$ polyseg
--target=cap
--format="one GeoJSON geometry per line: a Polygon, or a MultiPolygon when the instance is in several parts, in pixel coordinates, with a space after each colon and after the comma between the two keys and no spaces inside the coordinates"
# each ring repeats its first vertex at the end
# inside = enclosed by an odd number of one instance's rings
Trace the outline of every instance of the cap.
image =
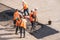
{"type": "Polygon", "coordinates": [[[33,9],[36,10],[38,10],[38,8],[33,9]]]}

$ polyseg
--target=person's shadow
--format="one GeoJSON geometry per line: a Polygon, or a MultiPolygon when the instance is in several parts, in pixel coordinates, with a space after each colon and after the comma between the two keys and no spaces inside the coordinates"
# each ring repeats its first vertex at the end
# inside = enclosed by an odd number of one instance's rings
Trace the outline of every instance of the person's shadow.
{"type": "Polygon", "coordinates": [[[39,23],[37,24],[40,25],[39,28],[41,25],[41,29],[40,27],[39,29],[34,31],[30,33],[32,35],[36,38],[38,39],[51,35],[58,33],[60,31],[56,31],[55,29],[49,27],[49,26],[39,23]]]}
{"type": "MultiPolygon", "coordinates": [[[[14,16],[15,9],[8,9],[10,10],[5,10],[1,12],[0,13],[0,21],[6,21],[14,19],[13,18],[13,14],[14,16]]],[[[21,13],[24,13],[20,10],[17,10],[21,13]]]]}

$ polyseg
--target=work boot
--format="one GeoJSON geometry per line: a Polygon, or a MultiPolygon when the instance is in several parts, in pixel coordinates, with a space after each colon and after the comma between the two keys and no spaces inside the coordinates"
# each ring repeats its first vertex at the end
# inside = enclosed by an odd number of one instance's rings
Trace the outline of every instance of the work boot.
{"type": "Polygon", "coordinates": [[[19,33],[14,33],[17,35],[19,33]]]}

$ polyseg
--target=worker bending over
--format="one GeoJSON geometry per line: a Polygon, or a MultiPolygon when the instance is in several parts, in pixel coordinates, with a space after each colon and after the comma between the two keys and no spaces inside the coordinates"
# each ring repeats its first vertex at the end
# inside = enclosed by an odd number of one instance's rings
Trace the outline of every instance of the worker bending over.
{"type": "Polygon", "coordinates": [[[29,11],[27,3],[24,1],[22,1],[22,4],[23,8],[21,10],[23,9],[24,11],[24,16],[26,16],[26,12],[28,16],[29,15],[29,11]]]}

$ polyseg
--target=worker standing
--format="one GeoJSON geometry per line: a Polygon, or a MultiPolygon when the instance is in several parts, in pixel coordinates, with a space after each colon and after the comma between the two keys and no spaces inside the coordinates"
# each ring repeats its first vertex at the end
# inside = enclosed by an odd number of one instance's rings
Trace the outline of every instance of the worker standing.
{"type": "Polygon", "coordinates": [[[16,24],[16,35],[19,28],[20,32],[20,38],[22,38],[22,34],[24,39],[25,37],[25,35],[26,23],[27,22],[25,18],[21,18],[20,21],[17,17],[16,21],[17,19],[16,24]]]}
{"type": "Polygon", "coordinates": [[[32,25],[31,30],[35,30],[35,19],[36,17],[34,13],[34,10],[31,10],[30,16],[30,20],[31,24],[32,25]]]}
{"type": "Polygon", "coordinates": [[[23,0],[22,3],[23,8],[21,10],[23,9],[24,11],[24,16],[26,16],[26,12],[28,16],[29,15],[29,11],[27,3],[23,0]]]}
{"type": "Polygon", "coordinates": [[[22,36],[23,33],[23,38],[25,38],[25,35],[26,23],[27,22],[25,18],[22,18],[22,21],[20,27],[20,39],[22,36]]]}

